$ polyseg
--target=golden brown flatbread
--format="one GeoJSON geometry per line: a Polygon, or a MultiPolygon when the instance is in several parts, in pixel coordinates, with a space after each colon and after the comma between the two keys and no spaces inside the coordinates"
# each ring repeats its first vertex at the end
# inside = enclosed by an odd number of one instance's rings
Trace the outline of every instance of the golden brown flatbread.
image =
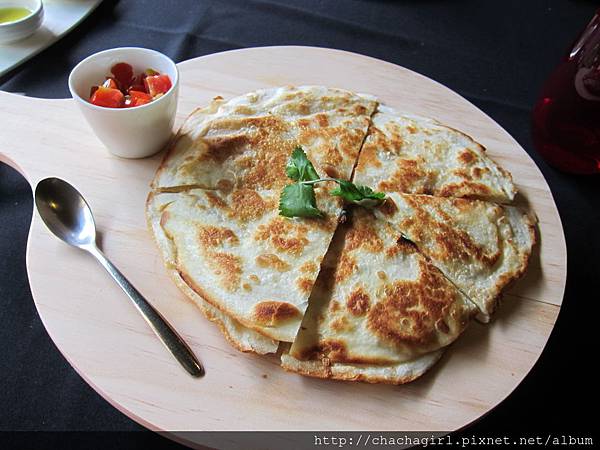
{"type": "Polygon", "coordinates": [[[192,187],[226,190],[236,189],[279,190],[290,182],[285,173],[285,166],[292,150],[301,145],[320,175],[349,179],[367,131],[370,117],[377,103],[371,98],[351,93],[347,91],[316,86],[299,87],[284,87],[257,91],[226,101],[218,98],[205,108],[194,111],[184,123],[160,167],[152,184],[153,190],[166,191],[192,187]]]}
{"type": "Polygon", "coordinates": [[[324,214],[324,218],[285,218],[278,214],[278,193],[272,191],[234,190],[229,193],[199,189],[184,192],[158,195],[170,195],[171,199],[161,208],[159,226],[173,247],[173,265],[182,281],[194,292],[213,306],[243,325],[272,339],[290,342],[294,340],[304,314],[313,285],[317,277],[320,264],[335,230],[341,209],[339,199],[330,196],[322,189],[317,189],[317,205],[324,214]]]}
{"type": "MultiPolygon", "coordinates": [[[[403,367],[397,364],[415,361],[423,355],[430,354],[448,345],[457,338],[477,311],[477,307],[472,303],[429,262],[388,222],[376,219],[372,213],[364,209],[354,209],[349,221],[338,228],[314,289],[300,330],[289,351],[289,356],[314,368],[317,361],[325,368],[335,364],[368,368],[384,366],[403,367]]],[[[330,371],[328,377],[337,378],[335,371],[330,371]]],[[[427,357],[424,361],[432,361],[437,358],[427,357]]],[[[350,369],[346,367],[344,378],[350,369]]],[[[307,367],[298,363],[297,367],[307,367]]]]}
{"type": "Polygon", "coordinates": [[[238,350],[266,354],[280,349],[282,366],[287,370],[321,378],[402,384],[424,374],[464,330],[474,314],[487,321],[503,288],[525,271],[535,238],[533,218],[516,208],[495,204],[512,202],[516,192],[511,175],[488,157],[483,147],[465,134],[428,119],[398,112],[378,103],[373,97],[320,86],[267,88],[227,100],[218,97],[207,107],[194,111],[183,124],[156,173],[146,207],[148,222],[173,281],[219,328],[238,350]],[[373,212],[343,204],[329,193],[334,183],[324,183],[315,188],[317,205],[325,214],[322,218],[287,218],[279,215],[278,202],[282,188],[291,182],[284,169],[294,147],[301,146],[321,177],[342,178],[388,193],[388,200],[373,212]],[[338,228],[344,207],[349,210],[349,222],[338,228]]]}
{"type": "Polygon", "coordinates": [[[511,175],[487,156],[484,147],[465,134],[443,125],[432,119],[400,113],[381,104],[372,118],[372,124],[360,154],[353,181],[386,192],[425,194],[446,197],[461,197],[482,199],[505,203],[512,201],[516,193],[511,175]]]}
{"type": "Polygon", "coordinates": [[[278,348],[279,342],[266,337],[257,332],[245,327],[209,303],[190,287],[181,276],[177,268],[176,251],[173,241],[167,237],[160,223],[161,218],[164,208],[177,198],[177,194],[165,193],[151,193],[148,198],[146,210],[148,225],[152,231],[169,275],[178,288],[199,308],[208,319],[217,324],[226,338],[234,347],[243,352],[251,352],[262,354],[275,353],[278,348]]]}
{"type": "Polygon", "coordinates": [[[478,318],[488,322],[495,309],[502,290],[513,281],[521,276],[527,267],[532,248],[535,242],[535,218],[514,206],[504,206],[484,201],[391,193],[385,204],[375,212],[383,220],[387,220],[400,230],[405,237],[415,244],[418,249],[479,307],[481,313],[478,318]]]}

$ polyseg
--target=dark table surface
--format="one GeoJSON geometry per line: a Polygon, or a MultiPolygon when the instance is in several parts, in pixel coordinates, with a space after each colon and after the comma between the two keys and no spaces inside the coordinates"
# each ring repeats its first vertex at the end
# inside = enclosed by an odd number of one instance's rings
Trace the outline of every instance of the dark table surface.
{"type": "MultiPolygon", "coordinates": [[[[596,341],[598,290],[594,284],[600,280],[600,181],[598,177],[575,177],[552,169],[535,153],[530,136],[530,112],[542,83],[599,5],[594,1],[521,1],[495,2],[478,0],[362,1],[331,1],[237,0],[215,1],[105,1],[77,29],[27,63],[0,79],[0,89],[38,97],[57,98],[68,97],[67,78],[72,67],[83,58],[102,49],[120,46],[140,46],[154,48],[179,61],[216,52],[243,47],[296,44],[338,48],[377,57],[415,70],[448,86],[478,106],[500,124],[524,147],[541,169],[553,192],[563,223],[568,249],[568,278],[564,302],[555,328],[542,356],[526,379],[502,404],[485,417],[461,432],[465,435],[534,435],[551,432],[557,435],[593,435],[597,414],[589,413],[588,404],[593,406],[598,392],[596,371],[591,368],[599,347],[596,341]]],[[[0,163],[0,433],[0,447],[24,448],[21,444],[37,439],[37,447],[65,447],[47,436],[7,433],[13,430],[78,431],[139,431],[143,428],[116,410],[91,389],[73,370],[54,346],[40,321],[29,290],[25,266],[25,247],[32,210],[31,188],[21,176],[0,163]]],[[[176,446],[152,433],[137,433],[117,437],[120,448],[136,448],[145,443],[176,446]]],[[[84,445],[90,448],[107,439],[107,435],[96,436],[84,445]]]]}

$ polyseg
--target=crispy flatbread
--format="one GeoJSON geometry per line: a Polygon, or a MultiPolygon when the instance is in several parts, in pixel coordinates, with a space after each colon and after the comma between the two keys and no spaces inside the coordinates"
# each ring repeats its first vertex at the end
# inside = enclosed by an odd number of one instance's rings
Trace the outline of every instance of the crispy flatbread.
{"type": "Polygon", "coordinates": [[[146,209],[149,224],[172,279],[239,350],[264,354],[279,351],[283,369],[314,377],[400,384],[414,380],[435,364],[446,348],[460,335],[474,315],[487,322],[504,287],[525,271],[535,238],[533,219],[515,207],[495,205],[512,201],[517,191],[509,174],[488,157],[483,147],[466,135],[430,119],[400,113],[382,105],[369,96],[318,86],[268,88],[227,100],[217,98],[207,107],[195,110],[183,124],[156,173],[146,209]],[[316,187],[317,206],[326,214],[323,219],[285,218],[277,213],[281,189],[290,182],[284,168],[293,149],[301,145],[320,176],[347,179],[390,194],[385,204],[373,212],[354,207],[347,224],[337,227],[343,204],[339,198],[330,196],[331,184],[316,187]]]}
{"type": "Polygon", "coordinates": [[[379,218],[389,221],[401,231],[404,236],[416,245],[419,250],[480,308],[479,320],[488,321],[495,309],[502,290],[514,280],[520,277],[526,269],[535,239],[535,218],[513,206],[504,206],[484,201],[392,193],[384,204],[375,212],[379,218]]]}
{"type": "Polygon", "coordinates": [[[288,371],[311,377],[347,381],[358,381],[371,383],[404,384],[417,379],[430,369],[442,356],[444,350],[438,350],[431,353],[420,356],[412,360],[394,364],[380,365],[330,363],[323,360],[309,360],[305,361],[299,360],[284,352],[281,356],[281,367],[288,371]]]}
{"type": "Polygon", "coordinates": [[[468,136],[461,132],[442,125],[432,119],[399,113],[388,107],[380,105],[372,118],[372,124],[360,154],[353,181],[386,192],[425,194],[447,197],[462,197],[483,199],[505,203],[513,200],[516,190],[510,174],[499,166],[487,156],[483,147],[468,136]]]}
{"type": "Polygon", "coordinates": [[[301,144],[321,175],[349,179],[376,104],[372,98],[337,89],[313,86],[261,90],[226,101],[217,98],[206,108],[197,110],[188,117],[162,162],[152,184],[153,192],[174,193],[178,197],[163,208],[159,222],[161,230],[173,244],[178,284],[188,296],[201,298],[240,324],[275,340],[293,341],[300,323],[322,258],[333,235],[340,210],[339,199],[333,199],[324,192],[325,187],[317,188],[319,207],[327,213],[326,219],[288,219],[278,216],[279,191],[290,181],[285,174],[285,166],[293,148],[301,144]]]}
{"type": "MultiPolygon", "coordinates": [[[[341,377],[351,373],[350,367],[369,369],[369,373],[377,374],[380,379],[387,373],[397,382],[397,375],[410,366],[398,366],[398,364],[417,360],[421,355],[430,354],[448,345],[457,338],[477,311],[476,306],[471,302],[415,249],[414,245],[404,240],[396,229],[385,221],[377,220],[371,212],[363,209],[354,209],[350,220],[338,229],[323,265],[300,330],[288,354],[297,361],[312,361],[301,367],[313,371],[322,366],[324,370],[336,363],[341,377]],[[388,366],[383,372],[375,369],[380,366],[388,366]]],[[[328,377],[337,378],[336,371],[328,371],[328,377]]],[[[432,361],[437,358],[429,357],[422,361],[432,361]]],[[[287,370],[294,370],[290,362],[287,370]]]]}
{"type": "Polygon", "coordinates": [[[185,284],[199,296],[241,324],[274,340],[293,341],[301,322],[321,262],[336,228],[341,206],[339,199],[331,196],[323,189],[316,188],[317,205],[326,215],[322,218],[286,218],[278,215],[279,192],[242,189],[225,192],[196,189],[172,194],[173,200],[162,208],[159,225],[173,246],[175,269],[185,284]]]}
{"type": "Polygon", "coordinates": [[[217,325],[226,338],[234,347],[243,352],[251,352],[262,354],[275,353],[278,348],[278,341],[274,341],[257,332],[243,326],[237,321],[228,316],[207,302],[186,284],[177,270],[176,253],[173,241],[167,237],[160,223],[163,210],[168,204],[176,200],[177,195],[168,193],[151,193],[148,198],[147,205],[147,219],[149,228],[153,231],[153,235],[161,253],[167,271],[172,280],[185,295],[196,304],[206,317],[217,325]]]}
{"type": "Polygon", "coordinates": [[[218,98],[205,108],[196,110],[185,121],[160,167],[152,184],[153,189],[161,191],[174,191],[192,187],[227,190],[244,188],[261,190],[268,189],[279,190],[289,183],[284,169],[292,150],[300,144],[320,175],[348,179],[351,175],[369,124],[369,119],[376,105],[372,98],[351,93],[347,91],[316,86],[298,87],[283,87],[258,91],[225,101],[218,98]]]}

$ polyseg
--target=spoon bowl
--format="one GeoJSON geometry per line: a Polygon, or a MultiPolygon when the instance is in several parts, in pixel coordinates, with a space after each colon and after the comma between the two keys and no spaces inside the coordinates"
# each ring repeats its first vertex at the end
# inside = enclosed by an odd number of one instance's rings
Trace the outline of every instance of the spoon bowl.
{"type": "Polygon", "coordinates": [[[80,193],[70,184],[58,178],[47,178],[39,182],[35,190],[35,204],[43,221],[52,233],[68,244],[80,248],[95,245],[96,235],[95,222],[90,207],[80,193]]]}

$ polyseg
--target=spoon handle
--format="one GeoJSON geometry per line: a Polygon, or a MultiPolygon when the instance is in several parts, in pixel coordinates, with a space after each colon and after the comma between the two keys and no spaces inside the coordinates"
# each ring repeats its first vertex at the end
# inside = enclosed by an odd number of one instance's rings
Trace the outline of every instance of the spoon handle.
{"type": "Polygon", "coordinates": [[[204,371],[202,366],[189,347],[165,319],[160,314],[140,293],[112,263],[106,257],[96,246],[86,248],[100,263],[109,273],[127,295],[161,341],[185,369],[188,373],[194,377],[199,377],[203,375],[204,371]]]}

